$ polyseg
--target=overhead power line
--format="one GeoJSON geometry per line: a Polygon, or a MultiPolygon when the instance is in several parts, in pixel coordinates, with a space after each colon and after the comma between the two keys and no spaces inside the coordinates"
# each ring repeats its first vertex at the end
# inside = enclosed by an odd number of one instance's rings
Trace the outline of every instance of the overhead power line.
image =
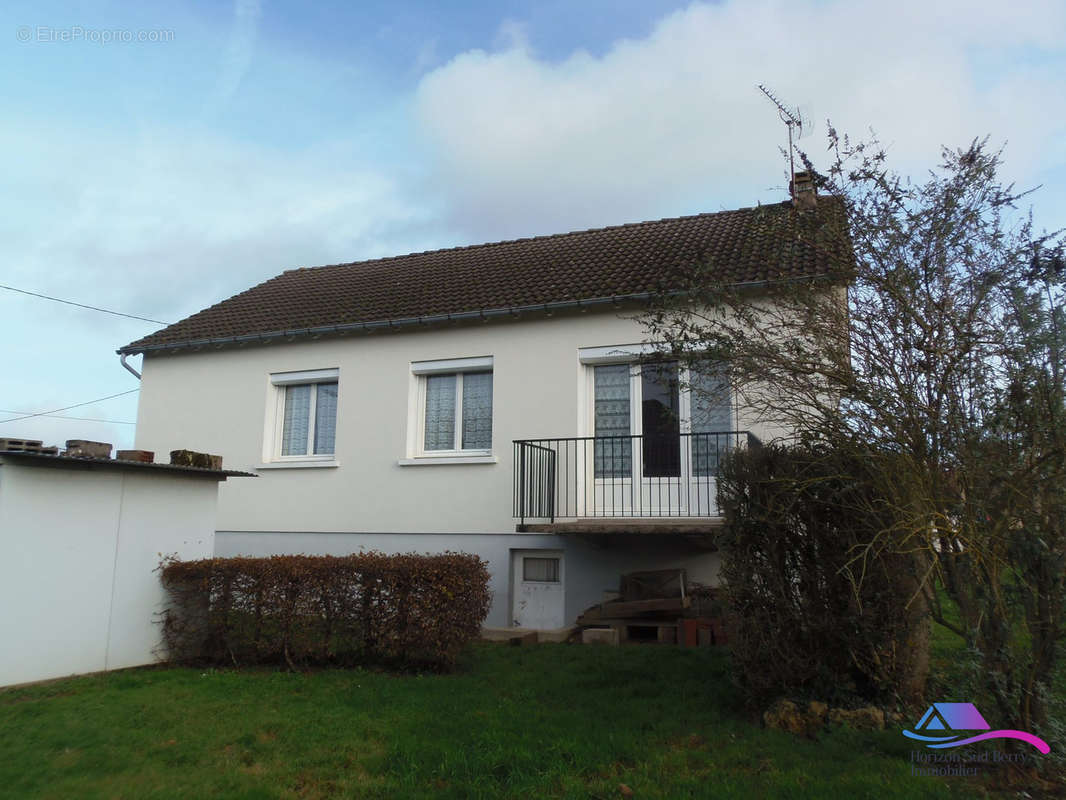
{"type": "Polygon", "coordinates": [[[37,416],[69,420],[73,420],[103,423],[131,425],[135,425],[135,422],[82,417],[61,415],[57,414],[34,414],[31,412],[19,411],[7,409],[0,409],[0,413],[7,413],[24,415],[29,416],[37,416]]]}
{"type": "Polygon", "coordinates": [[[54,415],[60,412],[88,405],[126,395],[139,391],[140,387],[133,389],[88,401],[72,405],[43,412],[32,413],[0,420],[0,424],[22,420],[37,417],[54,415]]]}
{"type": "Polygon", "coordinates": [[[112,315],[149,322],[160,325],[169,325],[170,323],[157,320],[141,316],[119,312],[94,306],[76,302],[18,288],[0,284],[0,289],[7,290],[39,298],[112,315]]]}

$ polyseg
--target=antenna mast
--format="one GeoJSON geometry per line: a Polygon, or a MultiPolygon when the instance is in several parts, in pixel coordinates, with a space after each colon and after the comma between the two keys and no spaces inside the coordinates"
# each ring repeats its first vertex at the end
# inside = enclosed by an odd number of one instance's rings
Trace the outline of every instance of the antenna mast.
{"type": "Polygon", "coordinates": [[[777,107],[781,120],[786,124],[788,132],[790,168],[790,182],[789,187],[790,195],[795,196],[795,178],[793,130],[797,129],[797,138],[802,138],[805,125],[805,121],[798,108],[794,110],[788,108],[763,84],[758,84],[757,88],[777,107]]]}

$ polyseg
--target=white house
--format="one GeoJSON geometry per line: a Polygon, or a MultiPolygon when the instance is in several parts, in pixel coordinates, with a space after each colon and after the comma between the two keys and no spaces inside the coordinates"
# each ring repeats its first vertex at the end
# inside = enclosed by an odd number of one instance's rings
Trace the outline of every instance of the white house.
{"type": "Polygon", "coordinates": [[[736,405],[724,382],[712,400],[692,400],[676,362],[639,363],[650,351],[635,315],[654,293],[677,284],[691,266],[713,257],[725,280],[749,285],[823,272],[822,256],[793,236],[798,209],[782,204],[290,271],[118,350],[121,355],[145,354],[135,446],[156,451],[180,445],[223,455],[228,465],[259,472],[259,480],[224,484],[220,492],[216,554],[346,553],[366,548],[392,552],[474,551],[489,562],[495,600],[486,625],[558,628],[570,622],[630,570],[684,566],[691,580],[714,583],[718,564],[711,535],[718,522],[713,473],[720,451],[774,434],[736,405]]]}

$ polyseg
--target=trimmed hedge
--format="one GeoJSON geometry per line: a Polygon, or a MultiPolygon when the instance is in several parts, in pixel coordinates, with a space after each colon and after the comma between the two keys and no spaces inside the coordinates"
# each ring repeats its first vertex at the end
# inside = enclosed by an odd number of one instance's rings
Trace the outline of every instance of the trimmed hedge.
{"type": "Polygon", "coordinates": [[[275,556],[267,558],[219,558],[185,562],[170,558],[161,563],[161,580],[170,600],[162,615],[163,641],[168,659],[177,663],[230,665],[283,664],[287,666],[381,664],[398,667],[449,669],[466,642],[478,636],[490,604],[487,564],[475,555],[452,553],[440,555],[388,555],[370,552],[345,556],[275,556]]]}

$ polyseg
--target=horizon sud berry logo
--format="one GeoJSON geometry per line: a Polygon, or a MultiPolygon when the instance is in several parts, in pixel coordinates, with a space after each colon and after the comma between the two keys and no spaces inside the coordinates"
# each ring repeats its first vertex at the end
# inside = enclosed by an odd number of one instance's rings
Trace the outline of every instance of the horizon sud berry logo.
{"type": "Polygon", "coordinates": [[[1013,729],[992,730],[990,725],[971,702],[934,702],[914,726],[914,730],[902,730],[905,737],[924,744],[926,749],[935,752],[911,751],[912,775],[977,775],[977,764],[990,763],[1023,763],[1033,756],[1028,753],[986,751],[963,759],[961,753],[949,752],[955,748],[995,739],[1014,739],[1027,743],[1044,755],[1050,752],[1050,747],[1043,739],[1031,733],[1013,729]]]}

